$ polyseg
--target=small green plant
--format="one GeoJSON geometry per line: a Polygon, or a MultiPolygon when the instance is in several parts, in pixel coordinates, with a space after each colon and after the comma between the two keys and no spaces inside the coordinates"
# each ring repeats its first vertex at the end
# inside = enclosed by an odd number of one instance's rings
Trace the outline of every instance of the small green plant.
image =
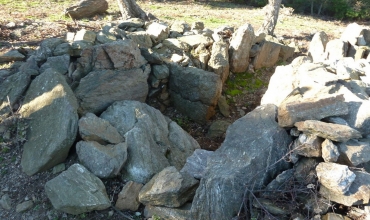
{"type": "Polygon", "coordinates": [[[80,220],[81,219],[85,219],[87,217],[85,213],[83,213],[79,215],[80,220]]]}
{"type": "Polygon", "coordinates": [[[153,215],[152,218],[154,220],[161,220],[161,218],[159,216],[155,215],[153,215]]]}
{"type": "Polygon", "coordinates": [[[8,153],[10,150],[10,148],[8,147],[4,147],[1,149],[1,153],[8,153]]]}

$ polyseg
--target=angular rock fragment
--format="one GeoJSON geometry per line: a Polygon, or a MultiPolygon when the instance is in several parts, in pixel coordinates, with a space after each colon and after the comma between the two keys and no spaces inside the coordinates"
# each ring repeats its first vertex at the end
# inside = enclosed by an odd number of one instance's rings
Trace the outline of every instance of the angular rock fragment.
{"type": "Polygon", "coordinates": [[[333,141],[341,142],[345,142],[351,139],[361,138],[362,137],[361,133],[356,130],[344,125],[334,124],[313,120],[305,120],[307,121],[297,122],[294,125],[301,131],[313,134],[320,137],[329,139],[333,141]]]}
{"type": "Polygon", "coordinates": [[[370,140],[368,139],[362,139],[358,140],[350,140],[344,143],[340,143],[338,147],[341,155],[340,157],[340,161],[345,164],[347,164],[350,166],[356,166],[367,162],[370,161],[370,140]]]}
{"type": "Polygon", "coordinates": [[[52,204],[55,209],[71,214],[76,215],[86,212],[89,212],[95,210],[103,210],[109,208],[111,204],[102,181],[91,173],[80,164],[74,164],[65,171],[45,184],[45,191],[52,204]]]}
{"type": "Polygon", "coordinates": [[[355,180],[356,176],[353,172],[349,170],[348,166],[338,164],[334,163],[326,162],[325,163],[321,163],[317,165],[316,170],[317,176],[321,185],[325,186],[326,188],[335,193],[341,194],[345,194],[349,189],[354,180],[355,180]]]}
{"type": "Polygon", "coordinates": [[[118,133],[117,129],[112,126],[109,122],[103,119],[102,119],[91,113],[87,113],[86,115],[79,119],[79,132],[82,139],[86,141],[95,141],[103,145],[108,144],[117,144],[123,142],[124,142],[124,138],[118,133]]]}
{"type": "Polygon", "coordinates": [[[134,211],[138,210],[140,203],[138,198],[140,190],[142,189],[143,185],[144,184],[134,182],[132,181],[128,181],[124,186],[119,194],[116,202],[115,207],[120,210],[129,210],[134,211]]]}
{"type": "Polygon", "coordinates": [[[210,59],[208,62],[208,68],[209,70],[214,72],[221,77],[223,83],[226,81],[229,75],[229,61],[228,44],[222,41],[219,41],[212,44],[212,51],[210,59]]]}
{"type": "Polygon", "coordinates": [[[148,26],[146,31],[150,36],[152,38],[153,42],[157,43],[162,41],[167,38],[168,38],[169,32],[169,28],[167,25],[154,22],[148,26]]]}
{"type": "Polygon", "coordinates": [[[322,144],[322,158],[323,158],[325,162],[335,162],[337,161],[340,154],[338,150],[338,148],[331,140],[327,139],[325,139],[325,140],[322,144]]]}
{"type": "Polygon", "coordinates": [[[307,157],[320,157],[322,154],[321,145],[323,141],[323,139],[314,135],[306,134],[303,133],[295,140],[294,145],[294,153],[307,157]]]}
{"type": "Polygon", "coordinates": [[[117,176],[120,172],[123,166],[127,159],[127,145],[125,142],[114,145],[107,145],[103,146],[96,142],[92,141],[87,142],[81,141],[76,144],[76,151],[79,159],[81,163],[95,175],[100,178],[111,178],[117,176]]]}
{"type": "Polygon", "coordinates": [[[170,65],[170,79],[169,84],[170,94],[176,108],[181,112],[196,121],[203,123],[215,114],[215,109],[219,96],[220,98],[222,87],[222,82],[219,76],[214,73],[191,67],[186,67],[186,68],[176,65],[170,65]]]}
{"type": "Polygon", "coordinates": [[[152,205],[170,207],[179,207],[181,206],[193,198],[199,182],[188,174],[177,171],[175,167],[171,166],[164,169],[153,177],[141,190],[139,194],[139,201],[145,205],[152,205]]]}
{"type": "Polygon", "coordinates": [[[342,204],[346,206],[369,204],[370,198],[370,174],[365,172],[357,171],[353,171],[356,176],[355,180],[352,183],[349,189],[346,194],[338,193],[333,191],[329,188],[322,186],[320,188],[320,195],[337,203],[342,204]]]}
{"type": "Polygon", "coordinates": [[[253,27],[249,24],[246,24],[242,26],[238,28],[238,29],[233,35],[229,48],[229,53],[230,71],[237,73],[245,72],[247,70],[249,63],[249,55],[255,36],[253,27]]]}
{"type": "Polygon", "coordinates": [[[187,220],[192,219],[190,210],[191,208],[191,203],[186,203],[186,204],[179,208],[171,208],[159,206],[146,205],[145,208],[144,213],[145,217],[149,218],[154,216],[158,216],[162,219],[171,220],[187,220]]]}
{"type": "Polygon", "coordinates": [[[184,166],[180,171],[181,173],[185,172],[197,179],[201,179],[203,176],[205,172],[207,165],[208,158],[210,158],[214,153],[213,151],[209,151],[201,149],[196,149],[192,155],[186,159],[186,162],[184,166]]]}
{"type": "Polygon", "coordinates": [[[103,112],[100,117],[110,122],[125,139],[128,149],[128,158],[122,172],[122,178],[145,184],[156,174],[168,166],[175,166],[179,171],[184,165],[187,159],[196,149],[200,148],[198,143],[188,134],[184,131],[174,122],[167,119],[157,110],[143,103],[128,100],[124,101],[116,102],[103,112]]]}
{"type": "Polygon", "coordinates": [[[64,13],[67,15],[71,16],[73,19],[77,19],[86,18],[94,15],[97,14],[105,12],[108,8],[108,2],[105,0],[82,0],[75,4],[65,9],[64,13]]]}
{"type": "Polygon", "coordinates": [[[185,36],[177,38],[178,40],[187,44],[194,48],[195,48],[201,44],[203,44],[207,46],[209,46],[214,42],[212,38],[206,36],[200,35],[188,35],[190,36],[185,36]]]}
{"type": "Polygon", "coordinates": [[[313,37],[310,43],[308,51],[309,55],[310,56],[311,56],[314,63],[321,62],[325,60],[325,54],[326,44],[329,42],[327,34],[325,32],[321,31],[322,32],[317,32],[313,37]]]}

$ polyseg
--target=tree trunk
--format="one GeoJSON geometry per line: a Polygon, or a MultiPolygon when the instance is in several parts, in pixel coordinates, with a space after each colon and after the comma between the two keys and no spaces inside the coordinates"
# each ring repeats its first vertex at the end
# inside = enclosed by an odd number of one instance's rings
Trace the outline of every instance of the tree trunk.
{"type": "Polygon", "coordinates": [[[265,7],[265,20],[263,24],[259,30],[259,32],[261,32],[265,33],[269,35],[273,35],[276,24],[278,19],[279,11],[282,0],[269,0],[269,4],[265,7]]]}
{"type": "Polygon", "coordinates": [[[314,7],[314,0],[311,0],[311,16],[315,15],[314,14],[314,9],[313,11],[314,7]]]}
{"type": "Polygon", "coordinates": [[[122,19],[125,20],[126,20],[130,18],[139,18],[146,21],[150,20],[154,20],[157,19],[156,17],[149,13],[145,13],[136,2],[135,0],[117,0],[118,5],[120,9],[122,15],[122,19]]]}

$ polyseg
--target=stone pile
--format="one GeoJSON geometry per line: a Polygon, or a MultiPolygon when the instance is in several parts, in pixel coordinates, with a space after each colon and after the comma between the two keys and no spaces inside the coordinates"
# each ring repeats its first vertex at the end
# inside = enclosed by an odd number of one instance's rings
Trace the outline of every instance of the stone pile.
{"type": "MultiPolygon", "coordinates": [[[[135,211],[144,203],[146,216],[157,215],[164,219],[230,219],[243,215],[253,218],[335,219],[344,217],[328,209],[338,204],[349,207],[347,215],[353,218],[369,218],[370,186],[370,80],[370,30],[351,23],[339,39],[329,41],[324,31],[314,35],[307,56],[296,58],[290,65],[278,66],[261,101],[261,106],[229,125],[223,145],[214,152],[200,149],[199,144],[178,125],[144,102],[155,98],[161,109],[172,104],[195,121],[204,122],[213,115],[221,95],[223,84],[231,71],[235,73],[265,66],[273,66],[277,60],[288,58],[294,49],[278,43],[273,38],[255,34],[252,27],[247,24],[237,29],[226,27],[211,31],[198,21],[191,26],[178,21],[169,26],[161,23],[145,23],[137,18],[116,24],[107,25],[99,33],[83,30],[76,33],[68,33],[66,39],[48,39],[42,42],[38,50],[31,54],[15,73],[1,71],[0,104],[1,121],[21,106],[19,113],[28,120],[27,138],[23,148],[21,165],[24,172],[31,175],[48,170],[65,161],[71,149],[75,147],[79,162],[45,184],[45,191],[54,208],[72,214],[108,209],[112,204],[101,180],[119,176],[128,181],[119,195],[115,205],[118,209],[135,211]],[[284,200],[277,203],[276,196],[283,191],[296,196],[288,200],[295,205],[284,200]]],[[[13,50],[0,58],[1,60],[22,59],[21,55],[13,50]]],[[[5,194],[0,201],[0,205],[7,211],[11,198],[5,194]]],[[[20,204],[18,210],[26,210],[30,206],[26,204],[20,204]]]]}

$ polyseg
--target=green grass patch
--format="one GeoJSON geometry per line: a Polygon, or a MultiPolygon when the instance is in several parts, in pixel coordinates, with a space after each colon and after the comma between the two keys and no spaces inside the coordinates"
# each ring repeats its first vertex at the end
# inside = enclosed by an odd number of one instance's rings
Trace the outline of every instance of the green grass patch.
{"type": "Polygon", "coordinates": [[[254,92],[266,85],[268,84],[258,78],[259,72],[254,73],[250,73],[246,72],[245,73],[241,73],[235,74],[226,81],[226,87],[227,89],[225,91],[226,95],[232,96],[232,97],[243,94],[243,91],[252,92],[254,92]]]}

